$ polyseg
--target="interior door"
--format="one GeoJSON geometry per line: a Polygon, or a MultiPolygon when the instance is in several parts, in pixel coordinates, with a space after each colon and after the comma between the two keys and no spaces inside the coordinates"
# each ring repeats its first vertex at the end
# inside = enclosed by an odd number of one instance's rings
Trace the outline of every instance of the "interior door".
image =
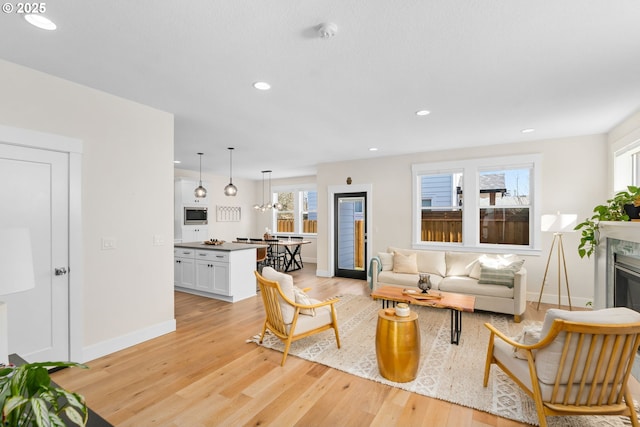
{"type": "Polygon", "coordinates": [[[69,184],[69,159],[67,153],[8,145],[0,142],[0,198],[2,205],[0,212],[0,228],[25,227],[30,229],[36,287],[28,291],[0,297],[8,305],[9,352],[18,354],[30,362],[45,361],[69,360],[69,248],[68,210],[69,184]],[[60,269],[59,275],[54,274],[55,269],[60,269]]]}
{"type": "Polygon", "coordinates": [[[358,193],[343,193],[335,194],[334,207],[335,240],[334,244],[335,252],[335,258],[334,262],[335,268],[334,275],[340,277],[346,277],[366,280],[366,246],[367,242],[366,229],[366,192],[358,193]]]}

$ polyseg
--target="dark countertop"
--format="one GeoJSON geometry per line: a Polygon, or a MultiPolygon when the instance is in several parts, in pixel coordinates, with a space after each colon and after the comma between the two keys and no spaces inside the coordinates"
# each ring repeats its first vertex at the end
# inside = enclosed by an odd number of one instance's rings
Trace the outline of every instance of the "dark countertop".
{"type": "Polygon", "coordinates": [[[174,243],[174,247],[186,248],[193,249],[201,250],[232,251],[253,249],[262,247],[266,247],[269,245],[237,243],[226,242],[221,245],[208,245],[201,242],[186,242],[182,243],[174,243]]]}

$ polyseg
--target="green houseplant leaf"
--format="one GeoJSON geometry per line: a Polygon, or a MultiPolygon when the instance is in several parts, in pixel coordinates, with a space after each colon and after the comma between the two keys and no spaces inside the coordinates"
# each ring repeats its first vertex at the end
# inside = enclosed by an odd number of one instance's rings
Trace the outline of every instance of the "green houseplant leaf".
{"type": "Polygon", "coordinates": [[[65,420],[78,426],[85,426],[88,418],[88,409],[82,396],[52,385],[48,370],[52,367],[75,367],[88,368],[84,365],[71,362],[40,362],[34,363],[0,368],[0,403],[2,410],[2,426],[13,427],[34,427],[65,426],[65,420]]]}
{"type": "Polygon", "coordinates": [[[637,206],[640,202],[640,187],[634,186],[628,186],[626,190],[618,192],[614,197],[606,201],[606,204],[598,205],[593,209],[594,215],[582,222],[576,225],[574,229],[581,231],[581,235],[580,242],[578,246],[578,253],[581,258],[589,257],[594,253],[599,241],[599,230],[600,222],[605,221],[629,221],[629,217],[625,210],[625,205],[633,204],[637,206]]]}

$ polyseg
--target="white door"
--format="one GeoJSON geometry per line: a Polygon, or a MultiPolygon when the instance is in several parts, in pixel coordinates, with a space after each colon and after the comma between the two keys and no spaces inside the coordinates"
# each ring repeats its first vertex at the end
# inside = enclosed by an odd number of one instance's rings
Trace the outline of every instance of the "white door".
{"type": "Polygon", "coordinates": [[[69,185],[69,157],[66,153],[9,145],[0,143],[0,228],[25,227],[30,228],[36,288],[24,292],[0,297],[8,305],[9,353],[16,353],[31,362],[69,360],[69,273],[58,275],[54,274],[55,268],[69,270],[69,215],[68,211],[69,185]]]}

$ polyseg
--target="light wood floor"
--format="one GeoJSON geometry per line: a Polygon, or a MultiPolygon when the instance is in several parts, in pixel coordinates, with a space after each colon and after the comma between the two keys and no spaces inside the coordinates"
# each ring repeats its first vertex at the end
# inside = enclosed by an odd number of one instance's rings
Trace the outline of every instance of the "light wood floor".
{"type": "MultiPolygon", "coordinates": [[[[264,318],[260,296],[233,304],[177,292],[174,299],[177,331],[87,363],[90,369],[68,369],[52,374],[53,379],[64,387],[84,395],[90,407],[116,426],[306,426],[494,426],[505,427],[526,425],[485,413],[412,393],[357,377],[294,357],[288,357],[285,367],[280,367],[281,354],[244,341],[261,331],[264,318]]],[[[314,288],[309,293],[318,299],[341,294],[370,294],[366,281],[335,278],[316,278],[314,264],[307,264],[304,269],[293,273],[296,286],[314,288]]],[[[524,319],[542,320],[545,310],[536,311],[534,302],[529,304],[524,319]]]]}

